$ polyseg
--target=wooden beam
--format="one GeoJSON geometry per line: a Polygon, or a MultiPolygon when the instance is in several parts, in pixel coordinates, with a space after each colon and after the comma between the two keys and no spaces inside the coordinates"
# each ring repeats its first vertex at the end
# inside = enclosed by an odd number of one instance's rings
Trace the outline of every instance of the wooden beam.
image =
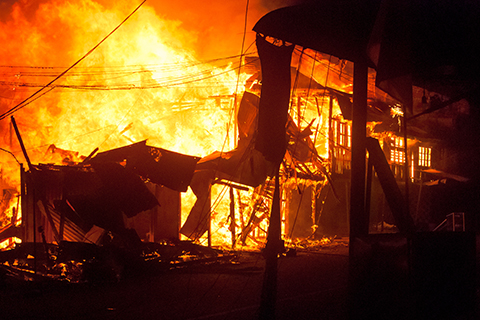
{"type": "Polygon", "coordinates": [[[32,170],[32,165],[23,142],[23,140],[21,136],[17,125],[14,117],[12,115],[11,118],[11,122],[13,126],[16,133],[17,137],[18,140],[23,153],[26,161],[28,165],[28,168],[31,172],[32,170]]]}
{"type": "Polygon", "coordinates": [[[235,201],[233,187],[230,187],[229,189],[230,201],[230,210],[231,228],[232,248],[233,249],[235,248],[236,232],[235,210],[235,201]]]}
{"type": "Polygon", "coordinates": [[[366,141],[370,157],[369,160],[374,167],[388,203],[396,222],[398,228],[401,233],[407,234],[411,234],[415,229],[414,221],[413,220],[409,213],[405,199],[400,190],[393,174],[377,139],[369,137],[366,141]]]}
{"type": "Polygon", "coordinates": [[[350,218],[350,240],[353,237],[360,237],[368,234],[369,217],[366,216],[365,207],[365,147],[366,131],[367,109],[367,96],[368,74],[368,69],[365,63],[360,62],[354,64],[353,97],[352,145],[351,170],[350,218]]]}

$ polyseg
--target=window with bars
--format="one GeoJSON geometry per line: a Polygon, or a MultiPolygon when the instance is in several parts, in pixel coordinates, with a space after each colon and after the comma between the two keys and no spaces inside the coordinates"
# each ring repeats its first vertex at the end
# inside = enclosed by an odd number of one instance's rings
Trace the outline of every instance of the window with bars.
{"type": "Polygon", "coordinates": [[[338,126],[336,126],[337,140],[337,145],[343,146],[349,148],[351,147],[351,127],[349,123],[342,122],[338,122],[338,126]]]}
{"type": "Polygon", "coordinates": [[[405,153],[404,142],[403,138],[397,137],[392,137],[390,143],[391,148],[390,153],[390,159],[391,163],[400,164],[404,163],[405,159],[405,153]]]}
{"type": "Polygon", "coordinates": [[[429,147],[424,147],[420,146],[418,149],[418,166],[425,167],[431,167],[431,148],[429,147]]]}
{"type": "Polygon", "coordinates": [[[387,142],[389,146],[390,158],[390,164],[392,172],[397,179],[404,179],[404,174],[405,166],[404,168],[405,158],[405,148],[404,141],[403,137],[394,136],[387,139],[386,143],[387,142]]]}
{"type": "Polygon", "coordinates": [[[334,172],[341,174],[346,170],[350,170],[351,152],[350,150],[351,146],[351,123],[342,121],[338,119],[332,119],[332,139],[331,141],[333,145],[332,148],[334,159],[333,163],[334,167],[334,172]]]}

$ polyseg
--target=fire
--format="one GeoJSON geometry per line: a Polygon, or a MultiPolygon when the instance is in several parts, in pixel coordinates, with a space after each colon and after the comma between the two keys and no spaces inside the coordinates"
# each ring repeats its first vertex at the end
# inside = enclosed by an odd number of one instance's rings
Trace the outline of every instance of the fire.
{"type": "MultiPolygon", "coordinates": [[[[214,151],[232,147],[232,138],[225,146],[226,126],[232,116],[230,99],[240,89],[237,85],[236,65],[230,60],[217,61],[210,64],[197,60],[193,51],[188,49],[191,35],[179,28],[178,23],[164,20],[157,16],[153,8],[145,5],[120,28],[102,45],[70,72],[53,84],[53,90],[15,114],[28,150],[33,162],[43,161],[44,147],[54,144],[61,149],[74,150],[86,156],[98,146],[101,151],[147,139],[151,145],[158,145],[170,150],[202,156],[214,151]],[[227,101],[216,102],[213,96],[225,96],[227,101]]],[[[13,6],[12,18],[1,26],[7,46],[2,48],[1,66],[4,76],[9,78],[3,84],[2,89],[9,95],[2,102],[2,110],[8,109],[48,82],[87,52],[109,31],[119,24],[126,15],[125,3],[116,5],[116,10],[108,9],[93,1],[73,2],[68,3],[52,1],[39,5],[34,21],[28,20],[20,3],[13,6]]],[[[14,137],[13,150],[18,157],[22,157],[14,137]]],[[[5,119],[2,124],[4,133],[8,124],[5,119]]]]}
{"type": "MultiPolygon", "coordinates": [[[[32,163],[62,163],[65,158],[63,154],[51,150],[75,150],[76,161],[98,147],[100,151],[107,150],[147,139],[150,144],[174,151],[197,156],[204,156],[216,150],[231,150],[234,146],[234,127],[228,125],[233,118],[237,92],[242,92],[246,75],[238,76],[236,69],[241,59],[231,58],[203,61],[198,59],[193,48],[197,35],[181,28],[180,22],[163,19],[147,2],[101,45],[73,69],[53,83],[38,99],[14,114],[32,163]]],[[[133,9],[127,0],[105,5],[93,0],[67,2],[51,0],[32,5],[21,1],[13,5],[11,15],[0,23],[0,37],[5,45],[0,50],[1,87],[2,95],[0,108],[3,113],[13,107],[50,82],[91,49],[123,20],[133,9]]],[[[19,165],[14,157],[23,163],[23,155],[7,119],[0,122],[4,138],[0,145],[12,154],[2,152],[2,178],[8,186],[19,187],[19,165]]]]}
{"type": "MultiPolygon", "coordinates": [[[[150,145],[190,155],[202,157],[217,151],[228,151],[235,148],[236,130],[233,121],[246,81],[252,74],[238,73],[240,62],[240,42],[236,43],[237,56],[224,54],[227,48],[232,48],[231,39],[223,39],[220,31],[229,32],[238,38],[242,36],[244,7],[233,19],[225,12],[217,12],[217,21],[203,21],[196,26],[165,18],[161,10],[167,4],[147,2],[126,21],[121,23],[133,10],[131,1],[85,0],[72,1],[47,0],[33,3],[21,1],[14,4],[9,15],[0,16],[0,75],[0,113],[8,111],[42,88],[42,92],[14,114],[32,163],[48,163],[63,164],[80,161],[98,147],[100,152],[148,139],[150,145]],[[63,76],[51,82],[77,61],[81,61],[63,76]],[[212,56],[214,46],[222,55],[212,56]],[[201,33],[216,37],[216,42],[201,33]],[[199,40],[205,40],[208,45],[202,46],[199,40]],[[94,47],[109,34],[106,41],[94,47]],[[222,25],[214,27],[216,22],[222,25]]],[[[327,94],[293,91],[291,117],[302,131],[311,123],[311,138],[321,157],[329,159],[328,119],[341,113],[338,101],[327,94]]],[[[311,50],[296,50],[291,64],[323,86],[351,94],[351,63],[318,54],[311,50]]],[[[1,138],[0,146],[5,152],[0,152],[1,168],[1,187],[19,192],[19,164],[24,158],[8,118],[0,121],[1,138]]],[[[218,238],[214,240],[217,244],[231,243],[232,225],[229,217],[230,207],[229,188],[221,185],[212,187],[212,231],[218,238]]],[[[239,229],[247,223],[245,213],[253,197],[250,188],[247,192],[235,190],[235,226],[239,229]]],[[[182,224],[196,199],[190,190],[182,196],[182,224]]],[[[214,10],[229,9],[235,5],[219,0],[214,10]]],[[[11,219],[13,209],[6,209],[6,217],[0,217],[5,225],[11,219]]],[[[193,17],[193,8],[184,8],[185,15],[193,17]]],[[[12,199],[6,207],[20,209],[12,199]]],[[[259,224],[264,231],[267,227],[265,219],[259,224]]],[[[247,40],[245,51],[252,50],[247,40]]],[[[254,10],[257,17],[264,13],[254,10]]],[[[250,17],[251,24],[258,20],[250,17]]],[[[192,21],[198,22],[196,15],[192,21]]]]}
{"type": "Polygon", "coordinates": [[[9,238],[1,242],[0,243],[0,251],[3,250],[10,249],[14,247],[16,243],[20,243],[22,242],[21,239],[14,237],[10,238],[9,238]]]}
{"type": "Polygon", "coordinates": [[[353,63],[345,60],[341,60],[333,56],[320,53],[306,48],[301,50],[297,48],[294,52],[292,59],[292,64],[297,66],[304,75],[311,76],[313,80],[314,80],[323,86],[335,89],[346,93],[353,94],[352,78],[353,72],[353,63]]]}

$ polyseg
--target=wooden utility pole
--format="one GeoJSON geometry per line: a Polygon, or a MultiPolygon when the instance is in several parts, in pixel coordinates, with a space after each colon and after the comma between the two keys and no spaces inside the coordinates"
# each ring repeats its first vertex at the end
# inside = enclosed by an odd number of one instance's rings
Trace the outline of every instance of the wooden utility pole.
{"type": "Polygon", "coordinates": [[[365,215],[365,185],[366,145],[367,101],[368,67],[364,62],[354,63],[353,98],[353,115],[352,128],[351,183],[350,218],[350,239],[363,236],[368,234],[368,221],[369,217],[365,215]]]}
{"type": "Polygon", "coordinates": [[[348,302],[350,319],[358,319],[358,294],[361,284],[357,260],[357,250],[356,245],[361,238],[368,235],[369,219],[367,214],[365,197],[366,197],[365,175],[366,171],[366,135],[367,101],[368,68],[365,62],[355,62],[354,65],[352,131],[351,164],[350,208],[349,220],[350,222],[349,259],[349,272],[348,279],[349,285],[348,302]]]}
{"type": "Polygon", "coordinates": [[[230,224],[232,243],[232,249],[235,249],[236,231],[235,211],[235,203],[234,190],[233,186],[229,186],[230,204],[230,214],[231,224],[230,224]]]}
{"type": "Polygon", "coordinates": [[[275,177],[275,189],[272,204],[266,247],[264,251],[265,259],[265,271],[261,299],[261,303],[259,311],[259,318],[262,320],[275,320],[275,308],[277,293],[277,272],[278,268],[277,261],[279,252],[280,254],[281,234],[280,196],[279,179],[279,169],[280,165],[277,167],[275,177]]]}

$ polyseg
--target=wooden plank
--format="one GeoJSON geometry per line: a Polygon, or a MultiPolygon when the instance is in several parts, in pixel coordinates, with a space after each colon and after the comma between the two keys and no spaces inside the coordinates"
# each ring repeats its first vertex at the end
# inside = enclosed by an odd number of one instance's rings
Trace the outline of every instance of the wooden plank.
{"type": "Polygon", "coordinates": [[[399,231],[406,234],[411,233],[415,230],[414,223],[406,208],[406,204],[405,199],[402,194],[383,152],[377,139],[368,137],[366,141],[367,148],[370,156],[369,161],[371,161],[374,167],[388,203],[396,221],[399,231]]]}

